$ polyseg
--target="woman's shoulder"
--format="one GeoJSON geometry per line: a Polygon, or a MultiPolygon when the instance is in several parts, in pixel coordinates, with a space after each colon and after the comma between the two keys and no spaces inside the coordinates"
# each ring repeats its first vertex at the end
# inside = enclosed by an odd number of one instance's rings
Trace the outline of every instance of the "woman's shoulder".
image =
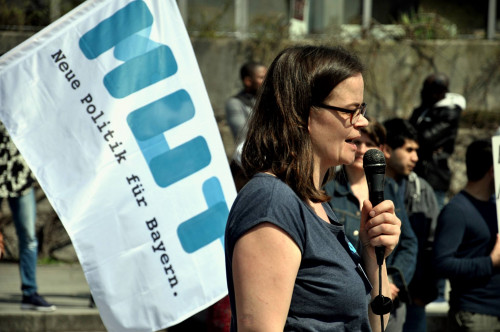
{"type": "Polygon", "coordinates": [[[278,226],[287,232],[298,244],[301,238],[300,234],[304,231],[303,211],[306,205],[300,199],[289,186],[279,179],[271,175],[259,173],[253,176],[251,180],[242,188],[232,206],[228,219],[227,229],[232,238],[238,238],[247,231],[261,223],[268,222],[278,226]]]}
{"type": "Polygon", "coordinates": [[[239,192],[236,199],[243,199],[248,197],[257,195],[257,199],[264,195],[269,195],[281,187],[279,179],[271,175],[263,173],[258,173],[253,175],[250,179],[243,187],[239,192]]]}
{"type": "Polygon", "coordinates": [[[266,173],[256,173],[240,191],[241,194],[247,194],[256,192],[263,193],[269,193],[269,194],[277,192],[277,193],[289,195],[298,197],[292,189],[292,188],[276,176],[266,173]]]}
{"type": "Polygon", "coordinates": [[[264,173],[258,173],[252,177],[248,183],[239,192],[235,202],[233,205],[239,205],[244,204],[246,208],[250,207],[259,208],[262,212],[267,206],[271,209],[278,210],[285,208],[292,209],[300,205],[305,204],[288,185],[278,178],[272,175],[264,173]]]}

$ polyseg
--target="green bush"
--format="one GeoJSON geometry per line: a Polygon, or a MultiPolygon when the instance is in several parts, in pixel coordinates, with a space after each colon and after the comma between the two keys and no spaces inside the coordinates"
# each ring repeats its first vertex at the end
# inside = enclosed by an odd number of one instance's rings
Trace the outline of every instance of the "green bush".
{"type": "Polygon", "coordinates": [[[418,40],[449,39],[453,39],[457,34],[457,27],[452,22],[436,13],[425,13],[421,11],[417,13],[407,14],[403,14],[399,23],[403,26],[406,32],[407,38],[418,40]]]}

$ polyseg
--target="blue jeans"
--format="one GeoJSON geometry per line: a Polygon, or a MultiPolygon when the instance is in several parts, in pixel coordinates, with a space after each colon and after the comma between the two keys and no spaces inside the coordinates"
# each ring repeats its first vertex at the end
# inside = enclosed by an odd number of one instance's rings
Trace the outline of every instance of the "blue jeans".
{"type": "Polygon", "coordinates": [[[7,199],[11,210],[18,238],[19,246],[20,273],[21,279],[21,287],[23,295],[29,296],[37,292],[36,275],[38,244],[35,231],[36,215],[36,207],[35,194],[33,188],[24,196],[16,197],[11,197],[7,199]]]}

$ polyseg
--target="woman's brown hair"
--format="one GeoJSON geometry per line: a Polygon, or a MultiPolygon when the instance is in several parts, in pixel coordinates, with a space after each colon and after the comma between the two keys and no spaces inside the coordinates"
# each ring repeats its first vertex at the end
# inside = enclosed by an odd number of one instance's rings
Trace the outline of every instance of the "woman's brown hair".
{"type": "Polygon", "coordinates": [[[373,118],[371,117],[366,116],[367,119],[369,123],[366,127],[362,127],[360,130],[361,133],[365,133],[369,138],[369,139],[373,141],[377,147],[386,143],[386,139],[387,135],[385,127],[380,123],[373,118]]]}
{"type": "Polygon", "coordinates": [[[258,96],[256,104],[248,123],[248,130],[242,153],[242,166],[248,178],[258,172],[270,171],[292,188],[303,201],[323,202],[329,199],[324,191],[316,189],[313,182],[313,164],[312,145],[308,129],[309,112],[312,106],[322,102],[339,83],[350,77],[363,72],[363,66],[356,56],[341,47],[307,46],[295,46],[284,50],[276,57],[269,68],[258,96]]]}

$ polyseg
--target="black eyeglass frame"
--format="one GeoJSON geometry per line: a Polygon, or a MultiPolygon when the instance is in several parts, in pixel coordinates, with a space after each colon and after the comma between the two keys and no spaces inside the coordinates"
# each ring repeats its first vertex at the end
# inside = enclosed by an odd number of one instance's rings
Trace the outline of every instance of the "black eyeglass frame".
{"type": "Polygon", "coordinates": [[[324,104],[320,103],[315,106],[331,110],[339,111],[342,112],[351,114],[350,119],[351,124],[355,124],[359,118],[359,114],[365,116],[366,112],[367,104],[363,103],[356,108],[356,109],[352,110],[338,107],[324,104]],[[360,112],[356,115],[356,121],[353,122],[354,114],[355,116],[356,112],[360,112]]]}

